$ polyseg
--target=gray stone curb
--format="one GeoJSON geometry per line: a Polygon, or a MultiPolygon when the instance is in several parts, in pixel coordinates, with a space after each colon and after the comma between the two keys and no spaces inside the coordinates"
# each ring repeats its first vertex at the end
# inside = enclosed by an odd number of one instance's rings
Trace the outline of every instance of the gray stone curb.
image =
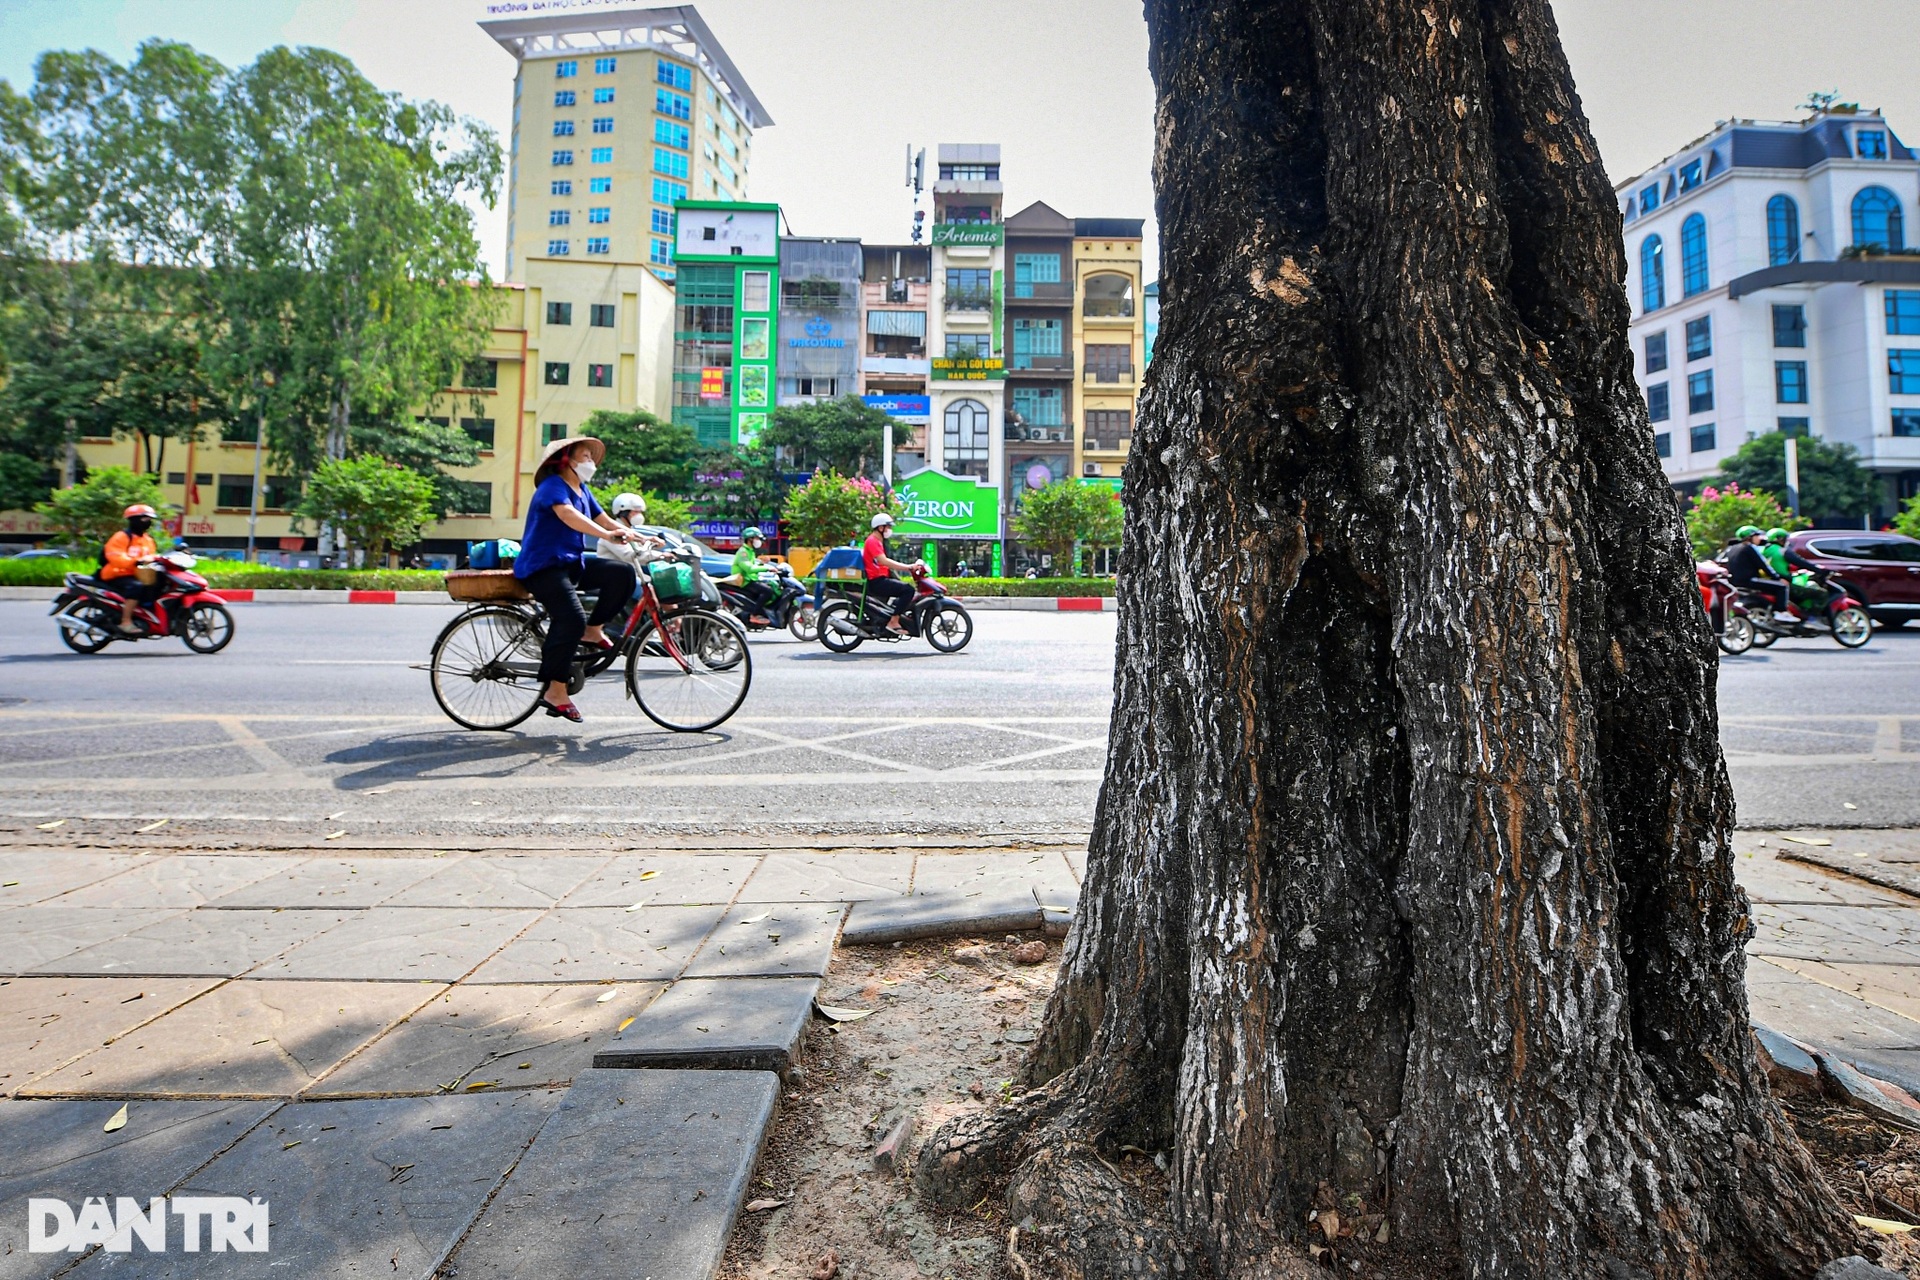
{"type": "Polygon", "coordinates": [[[870,945],[978,933],[1040,929],[1044,919],[1041,905],[1030,888],[989,895],[940,892],[898,898],[869,900],[855,903],[841,932],[842,945],[870,945]]]}
{"type": "Polygon", "coordinates": [[[622,1070],[692,1068],[729,1071],[766,1071],[785,1077],[808,1024],[820,981],[814,978],[681,979],[593,1055],[594,1068],[622,1070]]]}

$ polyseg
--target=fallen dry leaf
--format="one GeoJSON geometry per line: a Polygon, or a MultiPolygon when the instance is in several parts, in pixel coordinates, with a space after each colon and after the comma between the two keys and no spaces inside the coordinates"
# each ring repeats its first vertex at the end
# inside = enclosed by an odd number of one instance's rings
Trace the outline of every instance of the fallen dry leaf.
{"type": "Polygon", "coordinates": [[[328,834],[322,838],[326,840],[334,840],[343,837],[348,833],[344,830],[338,830],[328,834]]]}
{"type": "Polygon", "coordinates": [[[1860,1226],[1882,1235],[1902,1235],[1915,1231],[1916,1227],[1910,1224],[1856,1214],[1853,1219],[1860,1226]]]}
{"type": "Polygon", "coordinates": [[[1832,845],[1832,840],[1824,838],[1807,838],[1791,836],[1782,836],[1783,840],[1803,845],[1818,847],[1827,847],[1832,845]]]}
{"type": "Polygon", "coordinates": [[[605,1003],[615,998],[619,993],[617,988],[607,991],[595,999],[597,1004],[605,1003]]]}
{"type": "Polygon", "coordinates": [[[324,820],[329,821],[336,820],[348,811],[342,810],[327,815],[324,820]]]}
{"type": "Polygon", "coordinates": [[[152,832],[167,824],[169,819],[163,818],[137,829],[136,834],[143,834],[152,832]]]}
{"type": "Polygon", "coordinates": [[[470,1082],[464,1087],[469,1091],[474,1091],[494,1087],[496,1082],[483,1080],[470,1082]]]}
{"type": "Polygon", "coordinates": [[[829,1249],[816,1262],[810,1274],[810,1280],[835,1280],[840,1271],[840,1259],[837,1251],[829,1249]]]}
{"type": "Polygon", "coordinates": [[[769,1199],[757,1199],[748,1203],[745,1207],[745,1212],[754,1213],[767,1211],[784,1206],[787,1202],[783,1200],[769,1199]]]}
{"type": "Polygon", "coordinates": [[[835,1023],[846,1023],[855,1022],[870,1016],[873,1011],[828,1005],[816,1002],[815,1009],[822,1016],[835,1023]]]}
{"type": "Polygon", "coordinates": [[[617,1032],[625,1030],[635,1020],[635,1016],[630,1015],[621,1022],[617,1028],[617,1032]]]}
{"type": "Polygon", "coordinates": [[[764,912],[758,915],[743,919],[737,923],[743,926],[755,924],[764,921],[770,917],[771,912],[764,912]]]}
{"type": "Polygon", "coordinates": [[[66,825],[67,819],[63,819],[55,820],[40,824],[37,824],[36,828],[43,831],[56,829],[62,826],[66,825]]]}
{"type": "Polygon", "coordinates": [[[656,877],[661,873],[656,869],[650,869],[641,872],[636,879],[642,881],[649,880],[656,877]]]}
{"type": "Polygon", "coordinates": [[[103,1132],[110,1133],[115,1132],[124,1127],[128,1120],[128,1104],[123,1103],[122,1107],[103,1125],[103,1132]]]}
{"type": "Polygon", "coordinates": [[[651,899],[641,899],[624,909],[629,913],[638,911],[644,908],[651,899]]]}

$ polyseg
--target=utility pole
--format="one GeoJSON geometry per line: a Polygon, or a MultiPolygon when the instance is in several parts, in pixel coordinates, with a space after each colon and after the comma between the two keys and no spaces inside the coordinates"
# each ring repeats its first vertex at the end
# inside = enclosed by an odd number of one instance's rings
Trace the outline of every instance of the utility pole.
{"type": "Polygon", "coordinates": [[[1797,518],[1800,514],[1799,477],[1797,438],[1789,434],[1785,440],[1785,476],[1786,494],[1790,511],[1797,518]]]}

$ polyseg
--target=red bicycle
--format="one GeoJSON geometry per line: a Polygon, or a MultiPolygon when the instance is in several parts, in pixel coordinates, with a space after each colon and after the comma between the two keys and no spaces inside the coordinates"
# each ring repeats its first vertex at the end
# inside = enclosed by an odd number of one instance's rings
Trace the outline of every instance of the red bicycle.
{"type": "MultiPolygon", "coordinates": [[[[745,629],[738,622],[700,602],[698,564],[679,558],[653,563],[612,650],[586,650],[575,657],[568,685],[571,694],[625,656],[625,688],[646,716],[664,728],[679,732],[702,732],[723,723],[739,708],[751,685],[752,667],[745,629]]],[[[436,701],[451,720],[471,730],[507,730],[535,712],[543,684],[538,678],[547,617],[509,570],[466,570],[447,573],[448,593],[470,606],[450,622],[436,640],[428,668],[436,701]]]]}

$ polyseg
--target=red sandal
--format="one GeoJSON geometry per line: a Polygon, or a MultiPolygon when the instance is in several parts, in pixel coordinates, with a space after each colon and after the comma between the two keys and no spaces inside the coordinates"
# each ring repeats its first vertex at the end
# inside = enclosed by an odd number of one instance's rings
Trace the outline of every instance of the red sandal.
{"type": "Polygon", "coordinates": [[[583,723],[583,718],[577,706],[570,701],[562,704],[553,704],[542,697],[539,704],[545,709],[547,716],[566,719],[574,723],[583,723]]]}

